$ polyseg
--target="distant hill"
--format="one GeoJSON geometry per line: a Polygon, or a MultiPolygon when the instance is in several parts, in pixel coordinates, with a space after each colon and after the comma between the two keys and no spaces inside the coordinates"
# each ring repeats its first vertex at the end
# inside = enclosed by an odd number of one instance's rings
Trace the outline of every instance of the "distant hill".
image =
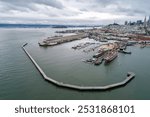
{"type": "Polygon", "coordinates": [[[46,24],[0,24],[0,28],[63,28],[76,27],[96,27],[94,26],[90,25],[92,26],[84,25],[60,25],[46,24]]]}
{"type": "Polygon", "coordinates": [[[51,25],[39,24],[0,24],[1,29],[2,27],[7,28],[44,28],[53,27],[51,25]]]}

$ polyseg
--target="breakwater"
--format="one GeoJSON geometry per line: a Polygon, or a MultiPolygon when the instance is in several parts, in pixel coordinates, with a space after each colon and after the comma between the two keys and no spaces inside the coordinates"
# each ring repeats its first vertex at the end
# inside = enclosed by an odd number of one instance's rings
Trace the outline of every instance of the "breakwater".
{"type": "Polygon", "coordinates": [[[40,73],[46,81],[48,81],[52,83],[57,86],[70,89],[79,90],[83,91],[86,90],[107,90],[119,87],[124,86],[135,77],[135,74],[132,72],[128,72],[126,79],[121,82],[116,83],[108,85],[102,86],[80,86],[76,85],[68,84],[61,82],[55,80],[47,76],[43,70],[41,68],[32,57],[25,48],[25,47],[27,44],[27,43],[23,45],[22,48],[27,55],[35,66],[40,73]]]}

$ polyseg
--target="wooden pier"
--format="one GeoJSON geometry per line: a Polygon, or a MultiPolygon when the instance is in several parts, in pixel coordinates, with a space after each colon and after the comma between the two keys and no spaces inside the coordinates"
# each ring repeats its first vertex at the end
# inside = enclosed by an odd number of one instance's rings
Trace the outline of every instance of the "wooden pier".
{"type": "Polygon", "coordinates": [[[44,79],[51,83],[52,83],[57,86],[70,89],[85,91],[88,90],[86,91],[90,90],[88,91],[93,90],[107,90],[119,87],[124,86],[132,80],[135,76],[136,75],[132,72],[128,72],[126,79],[124,81],[108,85],[104,86],[83,86],[68,84],[61,82],[55,80],[47,76],[41,68],[32,57],[25,48],[25,47],[27,44],[27,43],[23,45],[22,48],[26,54],[30,59],[40,73],[43,77],[44,79]]]}

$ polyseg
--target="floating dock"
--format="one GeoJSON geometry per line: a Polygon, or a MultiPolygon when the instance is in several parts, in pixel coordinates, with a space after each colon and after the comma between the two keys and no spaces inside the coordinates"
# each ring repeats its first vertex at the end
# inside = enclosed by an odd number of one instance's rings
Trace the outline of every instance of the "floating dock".
{"type": "Polygon", "coordinates": [[[25,47],[27,44],[27,43],[23,45],[22,48],[27,55],[35,66],[40,73],[46,81],[47,81],[57,86],[65,88],[77,90],[84,91],[88,90],[86,91],[95,90],[107,90],[119,87],[124,86],[132,80],[135,76],[136,75],[132,72],[128,72],[126,79],[124,81],[108,85],[104,86],[80,86],[76,85],[68,84],[61,82],[55,80],[47,76],[41,68],[32,57],[25,48],[25,47]]]}

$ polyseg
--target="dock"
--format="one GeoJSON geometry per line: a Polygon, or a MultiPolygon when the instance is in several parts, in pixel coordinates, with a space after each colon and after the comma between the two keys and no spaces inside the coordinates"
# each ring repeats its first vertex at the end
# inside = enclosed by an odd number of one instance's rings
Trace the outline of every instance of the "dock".
{"type": "Polygon", "coordinates": [[[136,75],[132,72],[128,72],[127,74],[127,77],[121,82],[116,83],[108,85],[102,86],[83,86],[68,84],[61,82],[58,81],[53,79],[53,78],[48,77],[45,73],[37,63],[32,57],[29,53],[25,48],[26,45],[27,47],[27,43],[23,45],[22,48],[26,54],[29,58],[40,73],[45,80],[57,86],[64,88],[72,89],[77,90],[83,91],[98,90],[109,90],[115,88],[124,86],[132,80],[135,76],[136,75]]]}
{"type": "Polygon", "coordinates": [[[42,41],[44,42],[39,42],[39,45],[42,46],[53,46],[68,42],[69,42],[82,39],[87,37],[85,33],[78,33],[78,34],[67,36],[59,36],[61,37],[57,36],[57,38],[55,37],[48,38],[45,40],[42,41]]]}

